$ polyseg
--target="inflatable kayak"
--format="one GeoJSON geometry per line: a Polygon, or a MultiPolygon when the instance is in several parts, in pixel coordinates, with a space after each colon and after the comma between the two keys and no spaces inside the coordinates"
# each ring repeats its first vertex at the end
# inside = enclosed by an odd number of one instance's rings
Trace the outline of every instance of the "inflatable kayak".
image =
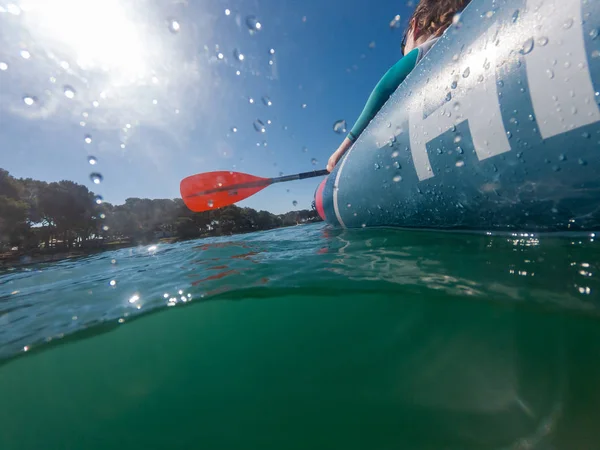
{"type": "Polygon", "coordinates": [[[317,189],[315,203],[320,215],[329,223],[344,227],[399,226],[404,227],[488,230],[510,229],[547,231],[600,229],[600,45],[600,2],[573,0],[537,0],[515,1],[474,0],[403,82],[332,172],[317,189]]]}

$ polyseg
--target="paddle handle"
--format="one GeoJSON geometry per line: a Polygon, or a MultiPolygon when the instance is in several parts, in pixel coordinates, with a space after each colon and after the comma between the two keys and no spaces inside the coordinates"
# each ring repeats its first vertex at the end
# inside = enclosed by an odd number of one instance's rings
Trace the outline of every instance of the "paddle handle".
{"type": "Polygon", "coordinates": [[[298,180],[327,175],[330,173],[325,169],[322,170],[318,170],[290,175],[273,178],[271,178],[271,183],[287,182],[288,181],[298,180]]]}

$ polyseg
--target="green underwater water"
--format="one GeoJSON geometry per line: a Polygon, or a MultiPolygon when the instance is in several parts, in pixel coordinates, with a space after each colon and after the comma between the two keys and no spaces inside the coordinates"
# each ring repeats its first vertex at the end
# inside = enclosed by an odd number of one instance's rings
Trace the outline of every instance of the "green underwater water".
{"type": "Polygon", "coordinates": [[[0,411],[0,449],[202,448],[215,449],[572,449],[600,449],[600,328],[598,318],[598,244],[591,235],[485,235],[393,230],[340,231],[319,224],[237,236],[122,250],[79,260],[12,271],[0,275],[0,411]]]}

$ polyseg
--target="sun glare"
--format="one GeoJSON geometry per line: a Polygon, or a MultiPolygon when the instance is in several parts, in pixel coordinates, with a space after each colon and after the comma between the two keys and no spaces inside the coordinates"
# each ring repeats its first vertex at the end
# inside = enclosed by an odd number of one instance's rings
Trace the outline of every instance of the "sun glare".
{"type": "Polygon", "coordinates": [[[105,71],[117,72],[121,75],[129,78],[146,76],[149,70],[145,61],[140,31],[127,15],[127,11],[118,0],[31,0],[20,5],[25,13],[27,29],[42,42],[55,42],[67,52],[72,54],[75,63],[83,69],[99,69],[105,71]]]}

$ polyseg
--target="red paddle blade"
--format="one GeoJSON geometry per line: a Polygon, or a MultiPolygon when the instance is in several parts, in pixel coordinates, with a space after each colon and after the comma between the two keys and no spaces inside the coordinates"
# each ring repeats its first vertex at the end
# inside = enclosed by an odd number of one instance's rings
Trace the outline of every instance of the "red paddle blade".
{"type": "Polygon", "coordinates": [[[216,171],[189,176],[181,181],[180,186],[181,197],[188,208],[195,212],[200,212],[218,208],[233,204],[246,198],[263,189],[271,183],[271,179],[258,177],[244,173],[225,171],[216,171]]]}

